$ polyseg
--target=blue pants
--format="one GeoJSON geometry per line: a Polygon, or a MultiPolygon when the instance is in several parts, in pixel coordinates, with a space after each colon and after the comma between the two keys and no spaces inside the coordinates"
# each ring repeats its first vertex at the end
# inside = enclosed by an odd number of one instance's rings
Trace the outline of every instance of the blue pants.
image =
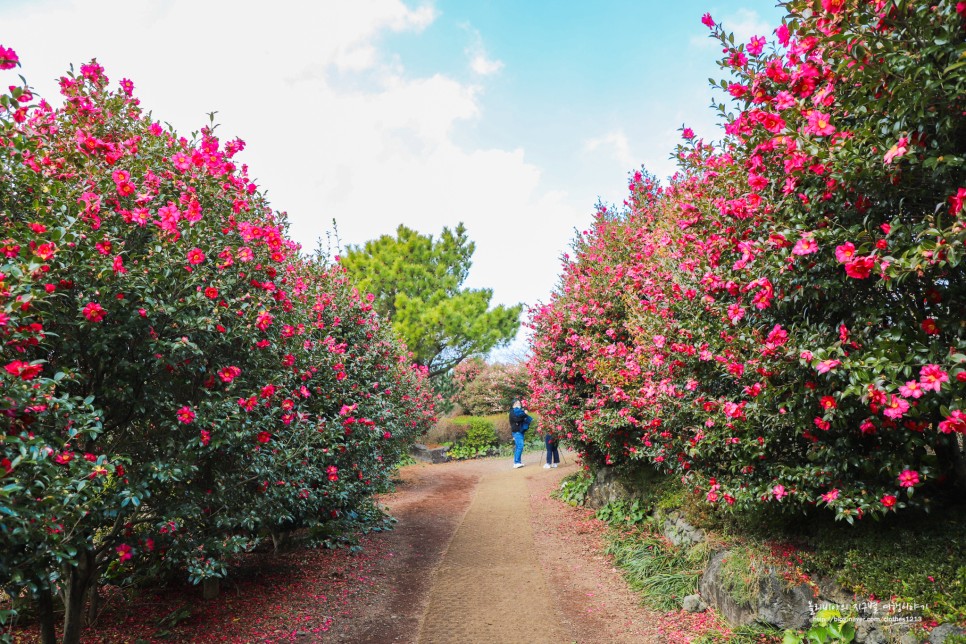
{"type": "Polygon", "coordinates": [[[546,461],[548,464],[561,462],[558,448],[558,441],[548,434],[544,435],[546,450],[546,461]]]}
{"type": "Polygon", "coordinates": [[[514,454],[514,463],[521,463],[521,460],[524,447],[524,436],[522,432],[513,432],[512,434],[514,441],[515,445],[514,454]]]}

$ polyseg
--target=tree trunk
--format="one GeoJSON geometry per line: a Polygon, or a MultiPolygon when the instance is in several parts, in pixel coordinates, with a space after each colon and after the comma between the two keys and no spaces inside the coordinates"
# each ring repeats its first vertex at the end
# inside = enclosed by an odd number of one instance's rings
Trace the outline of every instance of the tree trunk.
{"type": "Polygon", "coordinates": [[[41,629],[41,640],[43,644],[56,644],[57,640],[56,635],[53,597],[50,588],[39,591],[36,598],[36,602],[41,629]]]}
{"type": "Polygon", "coordinates": [[[88,602],[84,625],[88,628],[92,626],[96,619],[100,608],[100,596],[98,590],[98,585],[96,576],[90,586],[88,602]]]}
{"type": "Polygon", "coordinates": [[[91,585],[97,578],[95,557],[93,552],[89,550],[83,550],[78,553],[77,565],[67,571],[64,601],[65,607],[63,634],[62,640],[63,644],[80,644],[83,626],[84,608],[86,598],[91,585]]]}

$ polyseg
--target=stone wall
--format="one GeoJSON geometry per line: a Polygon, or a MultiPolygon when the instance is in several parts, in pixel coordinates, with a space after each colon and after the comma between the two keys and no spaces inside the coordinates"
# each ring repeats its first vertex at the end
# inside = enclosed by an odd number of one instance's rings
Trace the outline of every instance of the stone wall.
{"type": "MultiPolygon", "coordinates": [[[[711,606],[732,625],[745,625],[756,622],[782,629],[806,630],[810,626],[814,610],[822,603],[840,606],[852,606],[857,600],[829,579],[817,580],[816,587],[806,584],[789,584],[775,568],[767,569],[751,579],[749,587],[753,589],[751,602],[740,603],[729,594],[723,566],[732,552],[720,549],[712,555],[699,582],[699,594],[683,598],[682,608],[691,612],[702,612],[711,606]]],[[[859,612],[856,622],[856,642],[870,644],[917,644],[909,624],[880,621],[872,614],[859,612]]],[[[599,508],[616,501],[632,501],[642,496],[635,489],[635,484],[622,479],[611,467],[598,470],[585,499],[585,506],[599,508]]],[[[706,540],[704,531],[688,523],[681,512],[673,511],[656,518],[664,536],[673,544],[684,547],[692,547],[706,540]]],[[[950,624],[942,624],[930,633],[929,644],[941,644],[953,635],[963,634],[962,629],[950,624]]]]}

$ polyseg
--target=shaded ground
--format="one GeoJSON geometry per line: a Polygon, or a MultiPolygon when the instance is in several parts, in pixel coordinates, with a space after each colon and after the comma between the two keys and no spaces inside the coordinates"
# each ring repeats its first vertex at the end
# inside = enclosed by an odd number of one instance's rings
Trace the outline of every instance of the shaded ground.
{"type": "MultiPolygon", "coordinates": [[[[572,461],[556,469],[541,469],[543,453],[525,454],[526,467],[514,470],[508,458],[433,465],[416,465],[401,469],[397,491],[381,499],[398,522],[394,530],[362,537],[363,553],[354,555],[345,550],[299,550],[276,556],[260,554],[244,561],[217,599],[203,603],[197,589],[180,587],[109,596],[106,608],[84,639],[90,642],[426,642],[492,643],[501,642],[686,642],[710,626],[711,615],[663,614],[645,610],[601,551],[606,527],[589,512],[548,498],[562,477],[576,469],[572,461]]],[[[16,642],[38,642],[34,628],[15,632],[16,642]]]]}

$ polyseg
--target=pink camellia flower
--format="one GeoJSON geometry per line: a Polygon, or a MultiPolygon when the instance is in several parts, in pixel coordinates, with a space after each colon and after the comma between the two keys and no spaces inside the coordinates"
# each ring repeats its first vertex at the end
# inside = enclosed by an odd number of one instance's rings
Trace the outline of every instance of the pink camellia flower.
{"type": "Polygon", "coordinates": [[[783,485],[775,485],[772,489],[772,493],[776,500],[780,500],[784,497],[787,496],[787,492],[783,485]]]}
{"type": "Polygon", "coordinates": [[[902,417],[908,410],[910,406],[906,400],[893,394],[889,398],[888,402],[883,409],[883,414],[887,417],[894,420],[902,417]]]}
{"type": "Polygon", "coordinates": [[[818,250],[818,244],[809,234],[805,234],[801,238],[795,245],[792,251],[793,254],[798,255],[806,255],[816,253],[818,250]]]}
{"type": "Polygon", "coordinates": [[[845,0],[822,0],[821,4],[824,10],[830,13],[836,14],[842,11],[845,5],[845,0]]]}
{"type": "Polygon", "coordinates": [[[211,438],[210,432],[207,430],[200,430],[200,439],[203,446],[207,446],[210,442],[211,438]]]}
{"type": "Polygon", "coordinates": [[[89,302],[85,306],[82,312],[86,319],[91,322],[101,322],[106,316],[106,311],[99,303],[89,302]]]}
{"type": "Polygon", "coordinates": [[[804,132],[817,136],[829,136],[835,133],[836,129],[831,125],[829,115],[823,113],[817,110],[812,110],[808,116],[807,126],[804,132]]]}
{"type": "Polygon", "coordinates": [[[775,31],[777,37],[779,42],[782,46],[787,47],[790,41],[790,31],[786,24],[781,24],[775,31]]]}
{"type": "Polygon", "coordinates": [[[922,367],[920,371],[920,382],[921,386],[924,391],[930,391],[939,392],[941,388],[942,384],[949,381],[948,373],[936,364],[929,364],[922,367]]]}
{"type": "Polygon", "coordinates": [[[966,413],[960,410],[953,410],[945,420],[940,422],[938,428],[940,432],[945,434],[956,433],[966,434],[966,413]]]}
{"type": "Polygon", "coordinates": [[[827,373],[835,368],[841,364],[841,361],[834,359],[829,359],[820,362],[816,368],[816,370],[819,374],[823,374],[827,373]]]}
{"type": "Polygon", "coordinates": [[[241,369],[236,366],[229,366],[222,369],[218,372],[219,377],[223,382],[228,383],[232,382],[236,378],[241,374],[241,369]]]}
{"type": "Polygon", "coordinates": [[[732,324],[736,324],[744,317],[746,312],[744,308],[737,304],[732,304],[728,306],[727,315],[732,324]]]}
{"type": "Polygon", "coordinates": [[[906,154],[908,150],[908,141],[907,137],[900,137],[897,143],[892,146],[889,151],[884,155],[884,164],[891,164],[894,159],[900,158],[906,154]]]}
{"type": "Polygon", "coordinates": [[[917,380],[906,381],[906,383],[899,387],[899,392],[903,397],[917,399],[921,397],[924,393],[917,380]]]}
{"type": "Polygon", "coordinates": [[[689,140],[693,139],[695,136],[693,129],[687,127],[682,130],[682,138],[689,140]]]}
{"type": "Polygon", "coordinates": [[[120,562],[124,562],[130,560],[133,556],[132,551],[132,547],[127,544],[121,544],[115,549],[118,554],[120,562]]]}
{"type": "Polygon", "coordinates": [[[203,251],[199,248],[193,248],[188,252],[187,256],[187,260],[189,264],[196,265],[201,263],[205,261],[206,257],[203,251]]]}
{"type": "Polygon", "coordinates": [[[828,492],[820,496],[827,504],[837,499],[839,495],[839,489],[833,489],[828,492]]]}
{"type": "Polygon", "coordinates": [[[919,472],[908,469],[901,472],[898,477],[900,487],[904,487],[908,488],[914,486],[920,482],[919,472]]]}
{"type": "Polygon", "coordinates": [[[845,263],[851,261],[855,255],[855,248],[854,244],[850,242],[845,243],[836,247],[835,252],[836,260],[840,263],[845,263]]]}
{"type": "Polygon", "coordinates": [[[183,406],[178,410],[176,414],[180,423],[189,424],[195,420],[196,416],[195,412],[188,406],[183,406]]]}
{"type": "Polygon", "coordinates": [[[957,214],[964,209],[964,205],[966,205],[966,188],[960,187],[955,195],[949,197],[950,207],[950,214],[956,215],[957,214]]]}
{"type": "Polygon", "coordinates": [[[335,465],[331,465],[326,467],[326,471],[327,477],[329,481],[338,481],[338,469],[335,465]]]}
{"type": "Polygon", "coordinates": [[[881,499],[881,503],[884,507],[888,508],[892,508],[896,505],[897,499],[894,495],[884,495],[881,499]]]}
{"type": "Polygon", "coordinates": [[[766,40],[764,37],[756,36],[752,36],[746,50],[753,56],[757,56],[762,53],[766,40]]]}
{"type": "Polygon", "coordinates": [[[701,19],[702,24],[709,28],[709,29],[713,29],[715,25],[715,22],[710,14],[711,13],[705,13],[701,19]]]}
{"type": "Polygon", "coordinates": [[[7,48],[0,45],[0,70],[4,70],[11,69],[18,65],[19,61],[19,58],[16,52],[11,48],[7,48]]]}
{"type": "Polygon", "coordinates": [[[122,90],[127,96],[131,96],[133,94],[134,86],[132,81],[125,78],[120,81],[119,84],[122,90]]]}

